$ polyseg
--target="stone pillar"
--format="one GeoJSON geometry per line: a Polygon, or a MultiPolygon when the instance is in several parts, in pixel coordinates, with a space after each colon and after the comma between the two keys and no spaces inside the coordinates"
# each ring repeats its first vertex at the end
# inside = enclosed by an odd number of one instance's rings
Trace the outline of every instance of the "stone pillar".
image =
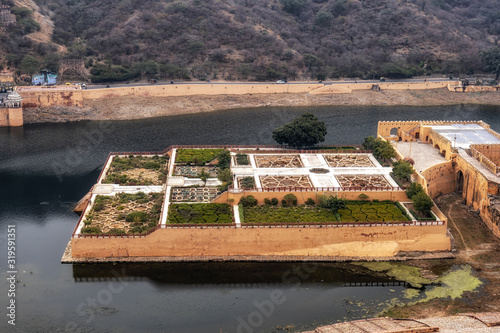
{"type": "Polygon", "coordinates": [[[18,107],[16,108],[8,108],[8,118],[9,126],[23,126],[23,111],[22,107],[18,107]]]}
{"type": "Polygon", "coordinates": [[[9,112],[7,108],[0,108],[0,127],[5,127],[9,126],[9,112]]]}

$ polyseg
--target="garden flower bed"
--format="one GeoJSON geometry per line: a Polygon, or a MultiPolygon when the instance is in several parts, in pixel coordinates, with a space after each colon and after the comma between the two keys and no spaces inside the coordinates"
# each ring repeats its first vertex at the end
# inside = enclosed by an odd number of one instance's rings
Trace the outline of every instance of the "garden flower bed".
{"type": "Polygon", "coordinates": [[[227,204],[209,203],[198,203],[194,204],[170,204],[167,223],[172,224],[222,224],[233,223],[233,215],[231,206],[227,204]]]}
{"type": "Polygon", "coordinates": [[[222,194],[217,187],[172,187],[171,202],[192,202],[209,203],[219,195],[222,194]]]}
{"type": "Polygon", "coordinates": [[[370,159],[367,155],[351,154],[339,154],[337,155],[322,155],[325,159],[330,167],[374,167],[374,165],[370,159]]]}
{"type": "Polygon", "coordinates": [[[327,223],[344,222],[387,222],[410,221],[411,219],[404,213],[404,209],[393,202],[377,202],[349,201],[345,209],[341,209],[336,213],[329,209],[316,206],[300,206],[284,207],[267,205],[263,206],[247,207],[243,207],[243,219],[242,223],[314,223],[323,222],[327,223]]]}
{"type": "Polygon", "coordinates": [[[385,222],[406,221],[410,221],[411,219],[406,213],[404,209],[399,203],[391,202],[392,201],[376,202],[349,201],[346,208],[338,210],[342,222],[385,222]]]}
{"type": "Polygon", "coordinates": [[[254,155],[255,162],[258,168],[298,168],[303,167],[303,165],[299,155],[287,155],[254,155]]]}
{"type": "Polygon", "coordinates": [[[192,165],[203,166],[207,163],[212,161],[221,153],[225,151],[225,149],[178,149],[176,157],[176,163],[188,165],[192,165]]]}
{"type": "Polygon", "coordinates": [[[115,234],[138,233],[145,233],[157,226],[159,221],[163,200],[162,194],[158,193],[153,193],[147,194],[140,192],[135,194],[120,193],[115,196],[97,196],[91,211],[87,215],[84,221],[85,226],[81,230],[82,233],[102,233],[115,234]]]}
{"type": "Polygon", "coordinates": [[[123,157],[115,156],[106,175],[106,178],[101,182],[107,184],[134,185],[160,185],[165,183],[167,174],[166,165],[168,160],[168,156],[131,156],[123,157]]]}
{"type": "Polygon", "coordinates": [[[323,208],[311,206],[301,206],[285,207],[266,205],[265,206],[243,207],[243,219],[242,223],[292,223],[327,222],[338,222],[338,221],[335,215],[331,210],[323,208]]]}
{"type": "Polygon", "coordinates": [[[213,166],[193,166],[181,165],[179,166],[175,166],[174,171],[174,175],[178,176],[182,176],[190,178],[199,178],[199,174],[200,174],[202,170],[209,173],[210,177],[215,178],[213,177],[217,177],[217,174],[218,168],[213,166]]]}

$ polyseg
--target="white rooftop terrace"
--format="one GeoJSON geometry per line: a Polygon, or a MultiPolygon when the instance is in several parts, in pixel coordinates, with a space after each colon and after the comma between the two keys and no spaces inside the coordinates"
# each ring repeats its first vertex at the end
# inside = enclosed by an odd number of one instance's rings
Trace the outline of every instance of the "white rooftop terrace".
{"type": "Polygon", "coordinates": [[[500,144],[500,140],[484,128],[477,124],[453,124],[449,125],[442,125],[430,126],[434,131],[443,136],[451,142],[453,147],[458,148],[469,149],[471,144],[500,144]]]}

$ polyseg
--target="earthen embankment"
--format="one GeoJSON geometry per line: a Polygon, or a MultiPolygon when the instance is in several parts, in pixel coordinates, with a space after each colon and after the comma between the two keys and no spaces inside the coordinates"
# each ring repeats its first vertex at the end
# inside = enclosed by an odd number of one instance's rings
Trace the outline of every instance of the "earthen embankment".
{"type": "Polygon", "coordinates": [[[429,106],[434,105],[479,104],[500,105],[499,92],[460,93],[450,92],[447,87],[437,88],[433,86],[429,88],[410,89],[406,87],[397,90],[392,86],[388,86],[380,91],[374,91],[363,89],[350,89],[353,84],[343,90],[347,93],[330,93],[326,86],[310,85],[255,85],[252,92],[244,93],[240,85],[216,85],[204,94],[201,90],[194,93],[189,85],[182,85],[183,92],[176,95],[162,95],[163,88],[172,90],[174,86],[168,86],[113,88],[72,92],[75,103],[68,103],[68,95],[60,92],[38,98],[34,95],[22,97],[34,107],[25,109],[24,113],[25,123],[60,122],[83,120],[123,120],[206,112],[229,109],[274,106],[294,106],[347,105],[359,106],[380,105],[394,106],[401,105],[429,106]],[[192,95],[181,95],[191,89],[192,95]]]}

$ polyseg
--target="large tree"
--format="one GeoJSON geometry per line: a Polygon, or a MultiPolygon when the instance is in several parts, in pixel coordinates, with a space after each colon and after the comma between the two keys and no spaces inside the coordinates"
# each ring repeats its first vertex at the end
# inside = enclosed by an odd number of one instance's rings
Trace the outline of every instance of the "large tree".
{"type": "Polygon", "coordinates": [[[500,49],[498,48],[491,48],[491,49],[481,52],[482,62],[483,62],[484,70],[492,73],[495,74],[495,81],[499,81],[498,80],[500,76],[500,49]]]}
{"type": "Polygon", "coordinates": [[[295,119],[291,122],[275,129],[272,134],[274,140],[280,144],[287,144],[294,147],[312,146],[325,140],[325,136],[327,132],[326,124],[322,121],[319,121],[317,117],[310,113],[306,113],[295,119]]]}

